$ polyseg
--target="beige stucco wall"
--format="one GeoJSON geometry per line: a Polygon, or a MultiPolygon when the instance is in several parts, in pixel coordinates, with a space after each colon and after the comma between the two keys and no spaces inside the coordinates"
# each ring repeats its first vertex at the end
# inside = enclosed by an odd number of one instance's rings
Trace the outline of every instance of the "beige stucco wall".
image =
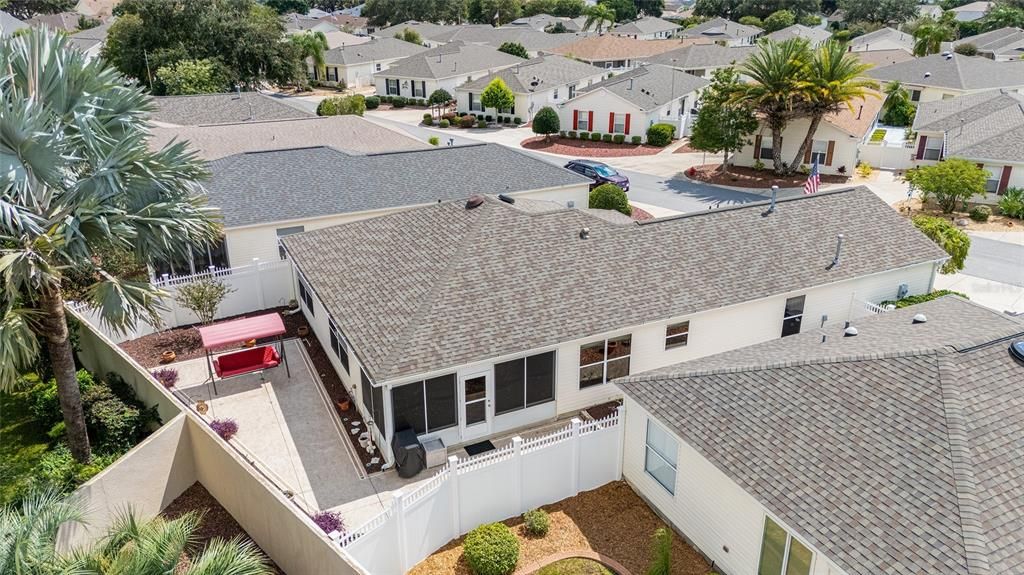
{"type": "MultiPolygon", "coordinates": [[[[823,174],[839,174],[839,168],[844,167],[846,175],[852,175],[857,162],[858,154],[858,146],[861,140],[853,137],[846,133],[826,123],[822,122],[815,134],[814,140],[827,141],[834,141],[835,145],[831,165],[819,164],[819,171],[823,174]]],[[[787,163],[792,160],[809,127],[809,119],[803,118],[790,122],[783,134],[782,158],[787,163]]],[[[756,135],[761,135],[765,138],[771,138],[771,132],[765,128],[750,137],[751,144],[734,154],[732,161],[736,166],[753,166],[756,161],[753,156],[756,139],[756,135]]],[[[772,160],[761,158],[767,169],[772,166],[772,160]]]]}

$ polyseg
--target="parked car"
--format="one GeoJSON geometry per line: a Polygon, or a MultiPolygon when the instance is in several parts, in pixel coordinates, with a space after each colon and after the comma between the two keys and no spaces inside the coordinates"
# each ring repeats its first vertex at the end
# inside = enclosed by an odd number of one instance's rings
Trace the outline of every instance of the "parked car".
{"type": "Polygon", "coordinates": [[[610,183],[620,187],[625,191],[629,191],[629,179],[625,176],[620,174],[612,167],[600,162],[583,159],[576,159],[567,163],[564,167],[574,171],[594,180],[590,188],[592,189],[602,184],[610,183]]]}

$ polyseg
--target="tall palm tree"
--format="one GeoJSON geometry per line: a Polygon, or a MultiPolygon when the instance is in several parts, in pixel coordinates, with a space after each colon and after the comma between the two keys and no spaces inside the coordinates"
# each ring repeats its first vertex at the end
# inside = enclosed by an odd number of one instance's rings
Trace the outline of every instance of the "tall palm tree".
{"type": "Polygon", "coordinates": [[[59,526],[65,522],[82,523],[83,511],[77,500],[66,498],[54,490],[45,490],[31,493],[23,499],[18,507],[0,507],[0,573],[22,575],[42,575],[70,571],[56,555],[55,546],[59,526]]]}
{"type": "Polygon", "coordinates": [[[320,31],[309,30],[302,33],[290,36],[289,40],[297,47],[301,59],[304,63],[307,59],[311,59],[313,64],[319,73],[319,78],[324,78],[326,66],[325,54],[329,47],[325,34],[320,31]]]}
{"type": "Polygon", "coordinates": [[[782,135],[790,120],[805,113],[799,107],[810,84],[807,78],[807,71],[811,57],[809,43],[803,38],[794,38],[781,42],[762,40],[758,48],[745,62],[738,67],[738,71],[752,80],[733,95],[733,102],[752,106],[770,130],[772,137],[774,170],[778,174],[786,174],[787,167],[782,158],[782,135]]]}
{"type": "Polygon", "coordinates": [[[218,238],[221,227],[197,180],[206,174],[203,163],[180,141],[155,152],[147,148],[147,117],[152,104],[149,97],[99,60],[88,60],[61,36],[34,29],[21,36],[0,40],[0,181],[0,390],[16,385],[19,374],[32,368],[42,350],[35,343],[37,335],[43,340],[55,377],[70,450],[79,462],[88,462],[91,454],[69,338],[61,286],[64,272],[72,267],[88,268],[96,280],[86,290],[85,300],[111,329],[125,330],[144,318],[156,322],[162,293],[148,283],[121,279],[102,269],[97,253],[110,247],[127,249],[141,260],[185,257],[193,247],[207,245],[218,238]]]}
{"type": "Polygon", "coordinates": [[[932,54],[940,53],[942,43],[954,39],[954,28],[944,21],[939,21],[932,18],[926,18],[915,29],[913,34],[915,39],[913,51],[915,56],[926,56],[932,54]]]}
{"type": "Polygon", "coordinates": [[[581,30],[585,32],[594,28],[600,36],[602,29],[608,30],[615,22],[616,15],[614,10],[603,4],[597,4],[586,9],[584,13],[586,19],[581,30]]]}
{"type": "Polygon", "coordinates": [[[808,76],[803,94],[805,101],[802,106],[810,116],[810,123],[806,135],[798,148],[793,161],[789,164],[790,168],[801,165],[806,152],[812,144],[814,136],[821,122],[826,115],[838,112],[845,107],[852,110],[852,102],[869,97],[877,97],[878,83],[864,77],[864,73],[872,66],[861,62],[857,55],[846,50],[845,44],[831,39],[815,49],[806,69],[808,76]]]}

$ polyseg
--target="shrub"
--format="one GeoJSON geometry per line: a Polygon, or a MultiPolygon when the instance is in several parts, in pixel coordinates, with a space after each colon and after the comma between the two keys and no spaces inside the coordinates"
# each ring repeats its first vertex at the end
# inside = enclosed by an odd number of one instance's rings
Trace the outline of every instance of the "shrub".
{"type": "Polygon", "coordinates": [[[474,529],[467,535],[463,545],[463,553],[470,570],[476,575],[507,575],[513,572],[518,561],[519,553],[519,544],[518,540],[509,528],[500,522],[482,525],[474,529]]]}
{"type": "Polygon", "coordinates": [[[428,143],[434,146],[438,146],[440,142],[440,141],[439,137],[435,136],[430,136],[432,137],[428,138],[428,143]]]}
{"type": "Polygon", "coordinates": [[[316,114],[319,116],[332,116],[337,115],[337,98],[333,97],[329,97],[320,101],[316,109],[316,114]]]}
{"type": "Polygon", "coordinates": [[[443,114],[442,114],[441,118],[450,121],[455,119],[459,117],[459,114],[457,114],[453,112],[447,112],[443,114]]]}
{"type": "Polygon", "coordinates": [[[602,141],[606,142],[607,143],[611,143],[613,140],[613,135],[611,134],[603,134],[602,137],[602,141]]]}
{"type": "Polygon", "coordinates": [[[131,448],[141,436],[144,430],[142,425],[143,413],[139,408],[125,403],[115,395],[109,387],[96,384],[82,395],[82,403],[89,406],[85,413],[86,425],[93,433],[100,444],[118,450],[126,450],[131,448]]]}
{"type": "Polygon", "coordinates": [[[423,122],[427,124],[431,124],[433,120],[433,114],[428,112],[423,114],[423,122]]]}
{"type": "Polygon", "coordinates": [[[945,263],[940,271],[944,274],[949,274],[962,270],[970,247],[970,238],[966,233],[944,218],[921,215],[917,215],[912,220],[914,225],[923,233],[931,239],[948,253],[950,257],[945,263]]]}
{"type": "Polygon", "coordinates": [[[652,558],[651,563],[647,571],[647,575],[668,575],[671,573],[672,537],[671,531],[663,527],[657,529],[653,536],[654,542],[652,552],[652,558]]]}
{"type": "Polygon", "coordinates": [[[381,102],[386,103],[391,103],[393,97],[389,95],[379,96],[381,102]]]}
{"type": "Polygon", "coordinates": [[[857,173],[860,177],[865,178],[869,177],[873,172],[871,165],[865,162],[862,162],[857,165],[856,170],[857,173]]]}
{"type": "Polygon", "coordinates": [[[569,131],[565,133],[569,139],[577,139],[578,134],[574,131],[569,131]]]}
{"type": "Polygon", "coordinates": [[[459,119],[459,123],[460,127],[465,128],[470,128],[476,125],[476,120],[474,116],[470,115],[466,115],[459,119]]]}
{"type": "Polygon", "coordinates": [[[966,299],[970,299],[967,295],[963,293],[950,290],[937,290],[927,294],[909,296],[899,300],[885,300],[878,305],[883,308],[889,305],[893,305],[898,309],[908,307],[915,304],[927,302],[947,295],[956,295],[966,299]]]}
{"type": "Polygon", "coordinates": [[[628,216],[632,214],[632,209],[629,203],[625,192],[619,187],[613,184],[607,183],[596,187],[590,192],[588,202],[588,207],[594,209],[602,209],[615,210],[628,216]]]}
{"type": "Polygon", "coordinates": [[[590,134],[590,137],[591,141],[600,141],[602,137],[603,136],[599,133],[594,132],[590,134]]]}
{"type": "Polygon", "coordinates": [[[642,137],[640,136],[631,136],[630,140],[633,145],[640,145],[642,142],[642,137]]]}
{"type": "Polygon", "coordinates": [[[590,132],[579,132],[579,139],[584,140],[589,140],[590,136],[590,132]]]}
{"type": "Polygon", "coordinates": [[[992,213],[991,207],[985,205],[979,205],[970,210],[969,217],[976,222],[987,222],[992,213]]]}
{"type": "Polygon", "coordinates": [[[566,132],[564,131],[559,131],[559,137],[561,138],[565,138],[566,136],[566,132]]]}
{"type": "Polygon", "coordinates": [[[548,533],[550,526],[550,520],[547,512],[541,509],[535,509],[526,512],[523,516],[525,526],[528,533],[535,536],[543,536],[548,533]]]}
{"type": "Polygon", "coordinates": [[[486,128],[488,125],[487,121],[483,119],[480,119],[477,123],[477,127],[480,128],[486,128]]]}
{"type": "Polygon", "coordinates": [[[805,176],[811,175],[810,174],[811,170],[809,166],[805,164],[801,164],[798,169],[799,173],[805,176]]]}
{"type": "Polygon", "coordinates": [[[335,531],[345,533],[345,523],[343,518],[338,512],[326,511],[321,511],[312,516],[312,520],[323,532],[329,534],[335,531]]]}
{"type": "Polygon", "coordinates": [[[765,169],[765,165],[764,162],[759,159],[757,159],[753,164],[753,169],[757,171],[761,171],[765,169]]]}
{"type": "Polygon", "coordinates": [[[233,419],[228,418],[226,419],[215,419],[210,423],[210,427],[225,440],[230,440],[237,432],[239,428],[238,423],[233,419]]]}
{"type": "Polygon", "coordinates": [[[966,44],[961,44],[954,47],[954,52],[966,56],[976,56],[978,52],[977,48],[974,44],[968,43],[964,43],[966,44]]]}
{"type": "Polygon", "coordinates": [[[448,119],[442,119],[438,124],[440,128],[447,128],[451,125],[448,119]]]}
{"type": "Polygon", "coordinates": [[[623,134],[615,134],[613,137],[613,142],[617,144],[623,144],[625,140],[625,135],[623,134]]]}
{"type": "Polygon", "coordinates": [[[520,125],[523,123],[521,118],[518,117],[514,117],[513,119],[513,123],[518,126],[519,125],[520,125]]]}
{"type": "Polygon", "coordinates": [[[485,118],[486,121],[489,122],[493,121],[493,120],[492,116],[488,115],[486,115],[485,118]]]}
{"type": "Polygon", "coordinates": [[[380,96],[368,96],[365,100],[366,109],[377,109],[381,102],[380,96]]]}
{"type": "Polygon", "coordinates": [[[675,127],[670,124],[662,123],[657,123],[649,127],[647,131],[647,143],[655,146],[662,147],[668,146],[672,141],[675,131],[675,127]]]}
{"type": "Polygon", "coordinates": [[[1000,199],[998,205],[1001,214],[1010,217],[1024,219],[1024,189],[1018,188],[1008,188],[1000,199]]]}
{"type": "Polygon", "coordinates": [[[407,102],[406,98],[398,96],[394,97],[393,98],[391,103],[394,108],[403,108],[406,106],[407,102]]]}
{"type": "Polygon", "coordinates": [[[207,277],[178,287],[175,297],[175,302],[193,312],[204,325],[212,323],[220,305],[227,296],[236,290],[228,286],[221,281],[211,277],[207,277]]]}
{"type": "Polygon", "coordinates": [[[177,370],[173,368],[168,368],[164,367],[151,372],[153,377],[166,388],[170,388],[174,386],[180,378],[177,370]]]}

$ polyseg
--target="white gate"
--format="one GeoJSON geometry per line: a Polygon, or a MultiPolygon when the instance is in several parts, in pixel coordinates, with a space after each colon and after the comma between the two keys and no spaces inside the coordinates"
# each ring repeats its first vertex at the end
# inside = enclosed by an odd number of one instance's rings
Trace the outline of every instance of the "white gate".
{"type": "Polygon", "coordinates": [[[913,142],[896,145],[884,142],[866,142],[858,146],[859,160],[870,165],[875,168],[894,170],[904,170],[913,166],[914,157],[913,142]]]}

